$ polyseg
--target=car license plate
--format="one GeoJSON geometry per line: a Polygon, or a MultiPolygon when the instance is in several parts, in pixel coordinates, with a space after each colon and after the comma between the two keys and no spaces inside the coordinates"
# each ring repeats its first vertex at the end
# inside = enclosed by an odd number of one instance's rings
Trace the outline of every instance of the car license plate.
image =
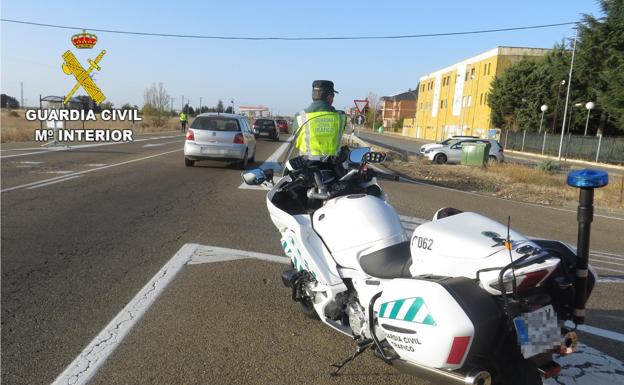
{"type": "Polygon", "coordinates": [[[557,316],[552,305],[549,305],[528,313],[523,313],[513,319],[523,357],[528,358],[534,356],[540,353],[548,351],[561,345],[561,329],[558,322],[557,316]]]}

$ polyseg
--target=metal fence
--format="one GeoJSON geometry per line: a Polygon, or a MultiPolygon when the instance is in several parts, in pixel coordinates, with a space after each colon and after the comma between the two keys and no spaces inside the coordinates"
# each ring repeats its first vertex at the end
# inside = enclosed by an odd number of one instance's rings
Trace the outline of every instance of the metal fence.
{"type": "MultiPolygon", "coordinates": [[[[617,164],[624,164],[624,138],[587,136],[573,135],[569,134],[564,136],[562,150],[562,159],[579,159],[597,162],[617,164]]],[[[541,154],[553,156],[558,156],[561,138],[560,134],[545,134],[506,131],[501,134],[501,143],[507,149],[541,154]]]]}

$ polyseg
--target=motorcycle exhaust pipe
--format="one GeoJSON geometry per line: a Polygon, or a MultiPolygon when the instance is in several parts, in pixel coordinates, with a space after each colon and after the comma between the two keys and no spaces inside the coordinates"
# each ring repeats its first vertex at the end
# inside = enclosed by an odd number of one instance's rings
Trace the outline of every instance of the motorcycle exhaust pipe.
{"type": "Polygon", "coordinates": [[[567,177],[567,185],[580,189],[579,198],[579,205],[577,211],[578,232],[577,243],[577,258],[575,284],[575,305],[573,321],[577,324],[583,324],[585,317],[585,306],[587,298],[587,287],[589,248],[590,241],[591,223],[593,220],[593,209],[594,189],[603,187],[608,184],[608,175],[605,171],[585,169],[570,172],[567,177]]]}
{"type": "Polygon", "coordinates": [[[454,372],[432,368],[405,361],[401,359],[395,359],[390,362],[398,370],[405,373],[413,375],[417,377],[428,381],[437,385],[491,385],[491,376],[489,372],[478,369],[472,369],[466,373],[454,372]]]}

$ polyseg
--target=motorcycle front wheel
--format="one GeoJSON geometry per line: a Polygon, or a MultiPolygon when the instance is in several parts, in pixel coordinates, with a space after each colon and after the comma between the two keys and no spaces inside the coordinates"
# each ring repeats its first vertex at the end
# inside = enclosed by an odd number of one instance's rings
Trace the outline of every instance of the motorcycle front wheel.
{"type": "Polygon", "coordinates": [[[301,310],[306,317],[314,320],[318,320],[320,319],[314,307],[310,298],[309,297],[305,297],[302,301],[299,302],[301,310]]]}

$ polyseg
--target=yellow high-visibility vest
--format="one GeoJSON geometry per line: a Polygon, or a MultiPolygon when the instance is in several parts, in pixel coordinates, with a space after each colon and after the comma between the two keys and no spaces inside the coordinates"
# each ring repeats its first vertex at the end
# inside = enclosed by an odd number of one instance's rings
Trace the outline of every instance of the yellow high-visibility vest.
{"type": "Polygon", "coordinates": [[[187,117],[186,114],[182,113],[180,113],[179,118],[181,122],[183,121],[187,121],[187,117]]]}
{"type": "Polygon", "coordinates": [[[299,129],[299,133],[296,139],[296,146],[302,155],[314,156],[325,155],[336,155],[340,147],[342,137],[346,124],[346,116],[341,112],[320,111],[318,112],[308,112],[302,111],[297,118],[299,129]]]}

